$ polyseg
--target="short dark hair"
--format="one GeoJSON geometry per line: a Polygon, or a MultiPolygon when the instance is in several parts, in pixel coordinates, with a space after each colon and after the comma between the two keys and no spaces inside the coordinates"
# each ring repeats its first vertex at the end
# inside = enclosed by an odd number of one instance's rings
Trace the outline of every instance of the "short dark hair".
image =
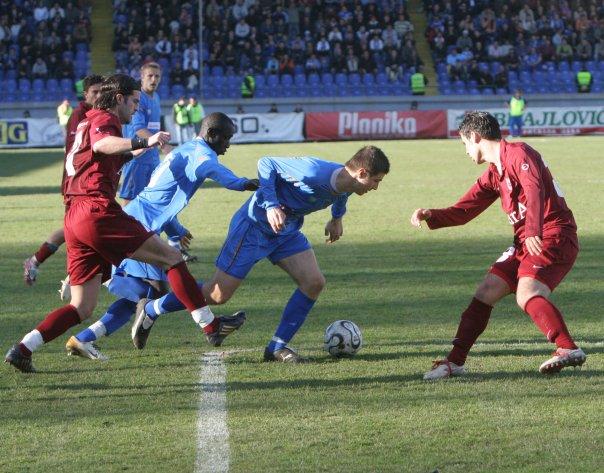
{"type": "Polygon", "coordinates": [[[93,85],[95,85],[103,82],[104,81],[104,77],[100,75],[93,74],[86,76],[83,80],[83,89],[85,92],[93,85]]]}
{"type": "Polygon", "coordinates": [[[136,90],[140,91],[141,89],[140,82],[128,75],[124,74],[114,74],[107,77],[102,83],[100,95],[95,105],[95,108],[105,110],[113,109],[117,104],[117,95],[121,94],[126,97],[132,95],[136,90]]]}
{"type": "Polygon", "coordinates": [[[216,134],[225,135],[234,130],[235,126],[232,120],[225,114],[221,112],[214,112],[204,117],[201,123],[201,136],[208,139],[210,143],[216,134]]]}
{"type": "Polygon", "coordinates": [[[501,140],[502,136],[500,127],[497,119],[490,113],[482,111],[471,111],[466,112],[459,127],[459,133],[465,137],[469,137],[471,132],[474,132],[478,134],[483,138],[489,140],[501,140]]]}
{"type": "Polygon", "coordinates": [[[374,176],[381,173],[386,174],[389,172],[390,166],[389,160],[381,149],[375,146],[369,145],[370,146],[365,146],[360,149],[346,162],[346,166],[356,170],[357,169],[362,168],[366,169],[371,176],[374,176]]]}

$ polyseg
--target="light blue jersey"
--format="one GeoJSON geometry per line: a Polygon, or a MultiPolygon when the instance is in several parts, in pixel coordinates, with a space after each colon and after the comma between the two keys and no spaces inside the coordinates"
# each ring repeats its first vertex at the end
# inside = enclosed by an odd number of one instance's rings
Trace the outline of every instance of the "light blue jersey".
{"type": "MultiPolygon", "coordinates": [[[[125,212],[140,221],[146,228],[159,234],[165,232],[170,237],[183,237],[187,231],[179,222],[177,216],[188,204],[191,198],[208,177],[230,190],[244,191],[249,179],[238,177],[229,169],[220,163],[216,154],[203,139],[198,137],[174,149],[155,170],[148,185],[124,208],[125,212]]],[[[150,265],[127,259],[119,267],[130,276],[160,280],[164,280],[163,271],[150,265]]]]}
{"type": "MultiPolygon", "coordinates": [[[[152,135],[160,130],[161,108],[159,95],[155,92],[151,95],[141,91],[140,96],[140,100],[138,110],[133,115],[130,123],[123,126],[123,135],[126,139],[134,137],[137,131],[143,129],[147,129],[152,135]]],[[[159,150],[155,147],[149,149],[143,153],[134,161],[140,164],[150,164],[156,167],[159,163],[159,150]]]]}
{"type": "Polygon", "coordinates": [[[246,203],[248,217],[257,226],[266,232],[273,233],[267,218],[267,210],[274,207],[281,207],[287,216],[284,228],[279,234],[285,235],[299,230],[304,222],[304,215],[332,206],[331,212],[334,218],[340,218],[345,214],[347,200],[350,193],[338,193],[335,187],[335,180],[344,165],[311,157],[288,158],[270,157],[263,157],[258,164],[259,188],[246,203]]]}
{"type": "Polygon", "coordinates": [[[340,218],[345,214],[347,200],[350,193],[339,193],[335,187],[337,175],[343,169],[343,165],[311,157],[293,158],[263,157],[258,164],[260,187],[244,205],[236,212],[231,221],[227,238],[216,260],[216,267],[237,279],[244,279],[253,266],[263,258],[267,258],[274,264],[286,258],[310,249],[311,245],[301,231],[305,215],[332,206],[331,213],[334,218],[340,218]],[[267,209],[279,207],[287,214],[284,227],[278,234],[273,231],[267,219],[267,209]]]}

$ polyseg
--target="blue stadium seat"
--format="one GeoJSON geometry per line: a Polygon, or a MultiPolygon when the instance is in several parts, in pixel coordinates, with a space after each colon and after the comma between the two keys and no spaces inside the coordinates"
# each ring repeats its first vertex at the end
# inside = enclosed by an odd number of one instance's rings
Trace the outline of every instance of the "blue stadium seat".
{"type": "Polygon", "coordinates": [[[4,86],[5,90],[11,93],[15,93],[18,89],[17,83],[16,79],[9,79],[11,78],[4,80],[4,86]]]}
{"type": "Polygon", "coordinates": [[[211,68],[211,75],[214,76],[223,76],[224,74],[224,70],[222,66],[218,65],[211,68]]]}
{"type": "Polygon", "coordinates": [[[470,89],[469,87],[468,93],[471,95],[480,95],[480,93],[479,89],[475,87],[471,87],[470,89]]]}
{"type": "Polygon", "coordinates": [[[276,75],[269,75],[267,78],[266,83],[268,88],[271,89],[272,89],[278,86],[279,84],[279,77],[276,75]]]}
{"type": "Polygon", "coordinates": [[[361,78],[359,74],[357,73],[352,73],[348,75],[348,84],[355,86],[357,86],[361,84],[361,78]]]}
{"type": "Polygon", "coordinates": [[[321,83],[324,85],[331,85],[334,83],[334,79],[332,74],[330,73],[323,73],[321,76],[321,83]]]}
{"type": "Polygon", "coordinates": [[[569,71],[570,69],[569,65],[567,61],[563,60],[558,63],[558,71],[564,72],[565,71],[569,71]]]}
{"type": "Polygon", "coordinates": [[[507,89],[505,88],[497,88],[495,92],[496,95],[507,95],[509,93],[507,89]]]}
{"type": "Polygon", "coordinates": [[[59,89],[59,85],[57,79],[51,78],[47,80],[46,85],[46,90],[50,92],[54,92],[58,90],[59,89]]]}
{"type": "Polygon", "coordinates": [[[257,89],[255,93],[255,97],[260,98],[265,98],[267,97],[267,93],[266,89],[257,89]]]}
{"type": "Polygon", "coordinates": [[[494,95],[493,89],[489,87],[485,87],[482,91],[482,95],[494,95]]]}
{"type": "Polygon", "coordinates": [[[16,80],[17,78],[17,71],[14,69],[8,69],[5,75],[6,79],[12,79],[16,80]]]}
{"type": "Polygon", "coordinates": [[[303,74],[296,74],[294,77],[294,84],[298,87],[306,87],[306,76],[303,74]]]}
{"type": "Polygon", "coordinates": [[[320,81],[319,75],[315,73],[311,73],[308,77],[307,84],[312,87],[316,88],[321,82],[320,81]]]}
{"type": "Polygon", "coordinates": [[[346,74],[342,73],[337,73],[335,76],[335,84],[339,86],[344,86],[348,83],[346,74]]]}
{"type": "Polygon", "coordinates": [[[88,52],[88,44],[86,43],[79,42],[75,44],[76,48],[76,52],[81,51],[88,52]]]}
{"type": "Polygon", "coordinates": [[[375,83],[375,79],[373,73],[365,73],[362,79],[363,84],[366,85],[372,85],[375,83]]]}
{"type": "Polygon", "coordinates": [[[31,82],[28,80],[30,79],[22,78],[18,80],[18,87],[20,91],[25,92],[29,92],[31,89],[31,82]]]}
{"type": "Polygon", "coordinates": [[[265,87],[266,85],[266,80],[264,75],[255,75],[254,77],[255,81],[256,89],[261,89],[265,87]]]}
{"type": "Polygon", "coordinates": [[[37,78],[39,79],[34,79],[32,83],[32,88],[34,92],[42,92],[44,89],[44,81],[45,80],[37,78]]]}
{"type": "Polygon", "coordinates": [[[282,86],[290,88],[292,87],[294,83],[292,75],[286,74],[282,76],[281,77],[280,81],[282,86]]]}
{"type": "Polygon", "coordinates": [[[388,79],[386,74],[384,73],[378,73],[376,77],[376,83],[379,85],[385,85],[388,83],[388,79]]]}
{"type": "Polygon", "coordinates": [[[305,71],[304,70],[304,66],[300,65],[296,65],[294,68],[294,75],[303,75],[305,71]]]}
{"type": "Polygon", "coordinates": [[[173,98],[177,98],[185,95],[185,87],[179,84],[178,84],[171,86],[171,97],[173,98]]]}
{"type": "Polygon", "coordinates": [[[579,72],[583,66],[583,65],[582,61],[573,61],[571,64],[571,70],[576,73],[577,72],[579,72]]]}

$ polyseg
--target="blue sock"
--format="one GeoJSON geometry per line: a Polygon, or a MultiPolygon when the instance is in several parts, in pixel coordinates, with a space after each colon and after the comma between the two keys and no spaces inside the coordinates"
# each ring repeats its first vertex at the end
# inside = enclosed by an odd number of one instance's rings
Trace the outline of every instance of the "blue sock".
{"type": "Polygon", "coordinates": [[[137,304],[125,298],[121,298],[113,303],[99,321],[77,334],[76,337],[80,342],[91,342],[96,340],[102,335],[108,336],[120,328],[128,322],[131,316],[135,311],[137,304]]]}
{"type": "Polygon", "coordinates": [[[296,289],[289,300],[283,312],[281,320],[272,339],[267,346],[270,351],[274,352],[286,346],[303,324],[308,314],[314,305],[316,301],[303,294],[300,289],[296,289]]]}
{"type": "MultiPolygon", "coordinates": [[[[153,320],[156,320],[159,316],[163,314],[185,310],[185,306],[180,301],[173,292],[171,292],[160,298],[155,300],[151,300],[146,304],[145,309],[147,316],[153,320]]],[[[204,281],[198,280],[196,285],[201,289],[204,281]]]]}

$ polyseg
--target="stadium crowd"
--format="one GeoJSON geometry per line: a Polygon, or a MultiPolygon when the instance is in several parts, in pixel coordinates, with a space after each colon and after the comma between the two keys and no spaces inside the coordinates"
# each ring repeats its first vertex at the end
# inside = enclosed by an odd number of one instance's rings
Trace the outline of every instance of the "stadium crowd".
{"type": "Polygon", "coordinates": [[[130,0],[114,0],[115,41],[113,47],[119,70],[135,75],[142,62],[156,59],[164,69],[164,94],[170,82],[172,96],[182,95],[185,91],[196,91],[199,83],[198,71],[200,59],[203,63],[205,73],[215,77],[230,77],[231,81],[221,79],[230,89],[231,93],[238,94],[242,77],[249,74],[260,77],[259,86],[267,76],[291,76],[290,86],[305,85],[308,74],[355,75],[361,76],[377,74],[394,82],[407,84],[409,76],[421,62],[413,38],[413,26],[408,19],[403,0],[368,2],[358,1],[352,2],[336,1],[328,2],[285,0],[274,2],[243,0],[224,2],[213,0],[204,4],[203,57],[198,57],[197,30],[197,2],[184,2],[173,0],[167,6],[155,1],[148,1],[143,4],[130,0]]]}
{"type": "Polygon", "coordinates": [[[596,74],[604,64],[604,3],[596,0],[503,1],[424,0],[424,6],[428,20],[426,36],[431,46],[442,92],[466,93],[479,89],[491,94],[493,86],[500,93],[519,87],[531,92],[574,92],[575,74],[584,67],[596,74]]]}
{"type": "Polygon", "coordinates": [[[74,92],[74,81],[86,75],[89,69],[89,45],[91,38],[90,8],[86,1],[0,0],[0,80],[4,80],[3,97],[5,101],[14,101],[43,100],[45,96],[56,99],[60,96],[72,96],[74,92]]]}

